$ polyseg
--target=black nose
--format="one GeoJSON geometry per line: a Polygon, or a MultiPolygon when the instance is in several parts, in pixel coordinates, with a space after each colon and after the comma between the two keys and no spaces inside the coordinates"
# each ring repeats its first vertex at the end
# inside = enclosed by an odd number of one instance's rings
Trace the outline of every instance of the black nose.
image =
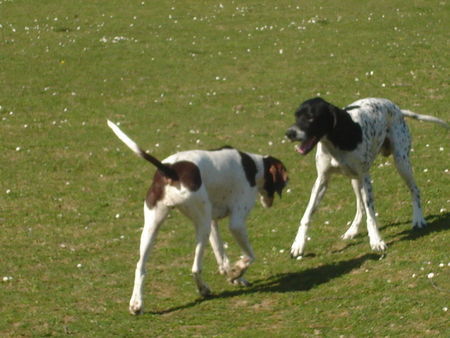
{"type": "Polygon", "coordinates": [[[295,138],[296,134],[296,132],[292,129],[290,128],[286,131],[285,136],[290,139],[291,139],[295,138]]]}

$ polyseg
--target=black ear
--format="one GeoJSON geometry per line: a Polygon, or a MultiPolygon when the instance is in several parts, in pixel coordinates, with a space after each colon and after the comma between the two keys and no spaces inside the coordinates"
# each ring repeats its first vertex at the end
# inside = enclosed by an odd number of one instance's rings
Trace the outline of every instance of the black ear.
{"type": "Polygon", "coordinates": [[[316,128],[320,131],[317,136],[321,137],[325,134],[330,133],[336,126],[338,121],[339,115],[339,109],[330,103],[321,98],[312,99],[314,103],[313,105],[315,112],[315,120],[316,128]]]}
{"type": "Polygon", "coordinates": [[[338,120],[339,109],[336,107],[332,107],[331,115],[332,119],[332,129],[334,129],[336,127],[338,120]]]}

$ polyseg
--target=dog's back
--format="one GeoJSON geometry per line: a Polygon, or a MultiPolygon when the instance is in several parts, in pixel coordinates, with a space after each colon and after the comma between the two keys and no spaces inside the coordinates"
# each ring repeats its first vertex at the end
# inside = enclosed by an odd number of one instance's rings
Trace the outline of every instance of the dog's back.
{"type": "Polygon", "coordinates": [[[214,218],[220,218],[225,216],[235,201],[248,201],[254,203],[257,192],[255,181],[257,173],[262,171],[262,168],[258,167],[261,160],[257,160],[257,155],[244,153],[232,148],[225,148],[211,151],[201,150],[194,150],[179,152],[168,157],[162,161],[165,164],[172,164],[183,161],[192,162],[199,168],[203,187],[206,191],[210,202],[213,208],[214,218]]]}
{"type": "Polygon", "coordinates": [[[403,118],[402,112],[399,107],[389,100],[380,98],[366,98],[354,102],[348,107],[355,107],[347,111],[354,122],[358,123],[361,127],[363,135],[361,143],[352,155],[360,157],[361,162],[366,170],[368,169],[380,151],[387,154],[391,151],[385,148],[396,141],[392,139],[399,136],[397,131],[394,135],[392,132],[393,125],[396,129],[401,128],[401,133],[408,141],[409,145],[409,135],[408,128],[403,118]]]}

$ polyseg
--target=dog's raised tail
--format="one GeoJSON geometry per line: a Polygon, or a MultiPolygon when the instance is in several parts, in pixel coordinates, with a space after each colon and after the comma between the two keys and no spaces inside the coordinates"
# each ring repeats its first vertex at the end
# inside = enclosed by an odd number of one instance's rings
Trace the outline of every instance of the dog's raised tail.
{"type": "Polygon", "coordinates": [[[403,115],[404,116],[422,121],[431,122],[439,124],[445,127],[446,128],[450,128],[450,126],[444,121],[438,118],[432,116],[419,114],[413,112],[408,110],[401,110],[401,111],[403,115]]]}
{"type": "Polygon", "coordinates": [[[119,139],[126,145],[136,154],[140,157],[148,161],[158,168],[165,176],[173,180],[177,180],[178,176],[174,170],[170,167],[164,164],[154,157],[143,150],[131,139],[115,124],[109,120],[106,121],[108,125],[119,139]]]}

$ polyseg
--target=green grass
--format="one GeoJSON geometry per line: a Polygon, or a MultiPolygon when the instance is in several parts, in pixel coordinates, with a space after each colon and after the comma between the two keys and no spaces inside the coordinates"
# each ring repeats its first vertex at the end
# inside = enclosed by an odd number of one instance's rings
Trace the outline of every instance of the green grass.
{"type": "MultiPolygon", "coordinates": [[[[13,278],[0,284],[0,335],[5,336],[261,336],[449,336],[449,278],[450,201],[449,133],[438,126],[410,120],[414,151],[412,159],[429,227],[421,232],[410,231],[411,213],[409,194],[389,159],[379,158],[372,171],[381,232],[389,247],[384,259],[370,251],[365,229],[355,240],[344,242],[339,239],[354,214],[354,197],[346,178],[335,177],[313,222],[304,260],[291,260],[288,253],[315,177],[314,156],[299,157],[283,139],[284,130],[293,122],[292,113],[301,101],[319,94],[340,107],[366,96],[387,97],[404,108],[450,120],[448,105],[449,79],[448,37],[449,3],[441,0],[387,1],[222,1],[43,1],[0,0],[0,276],[13,278]],[[253,284],[248,288],[235,288],[217,274],[211,249],[206,254],[204,276],[216,296],[206,300],[198,298],[190,273],[194,247],[194,227],[175,211],[165,225],[149,263],[145,297],[146,313],[138,318],[127,313],[142,221],[142,203],[154,169],[128,151],[106,127],[106,118],[120,122],[126,132],[160,159],[180,149],[211,148],[229,144],[247,151],[273,155],[283,160],[290,171],[290,191],[269,210],[256,206],[247,223],[257,259],[246,275],[253,284]]],[[[233,259],[240,255],[223,222],[222,230],[233,259]]]]}

